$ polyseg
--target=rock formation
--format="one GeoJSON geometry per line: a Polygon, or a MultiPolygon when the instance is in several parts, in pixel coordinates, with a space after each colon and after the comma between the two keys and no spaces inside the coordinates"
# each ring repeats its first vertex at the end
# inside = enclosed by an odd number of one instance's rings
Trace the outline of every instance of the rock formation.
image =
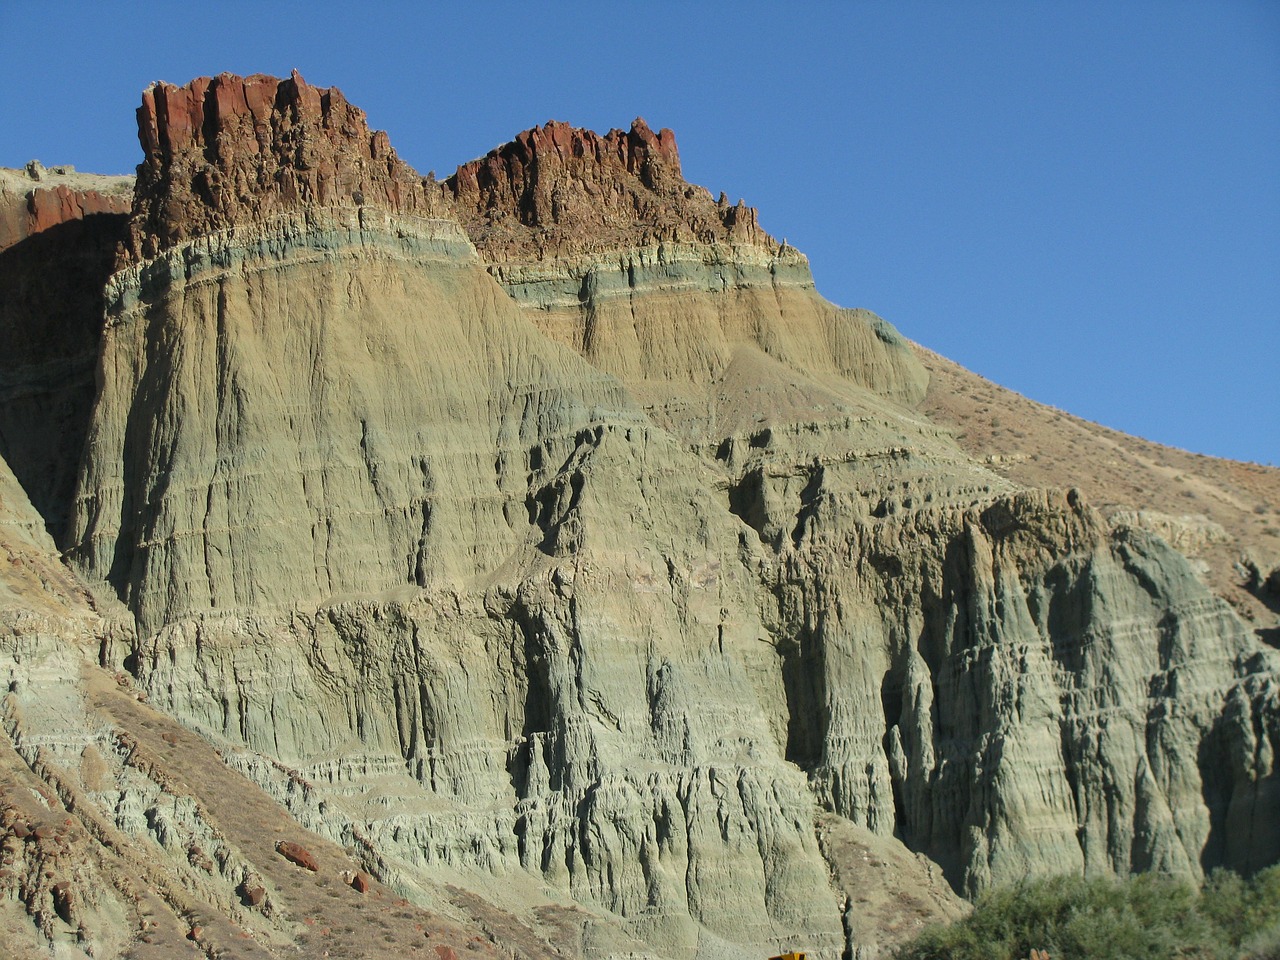
{"type": "Polygon", "coordinates": [[[656,134],[638,117],[627,131],[613,130],[603,136],[556,121],[520,133],[512,142],[458,168],[444,185],[456,204],[458,218],[467,225],[484,257],[491,262],[509,263],[576,253],[651,246],[662,241],[739,242],[774,251],[778,245],[759,228],[757,212],[740,201],[732,207],[723,193],[716,202],[706,190],[683,181],[674,133],[666,128],[656,134]]]}
{"type": "Polygon", "coordinates": [[[37,160],[32,160],[21,170],[0,169],[0,253],[29,238],[61,225],[102,215],[123,215],[130,213],[133,191],[132,178],[78,174],[71,165],[47,168],[37,160]]]}
{"type": "Polygon", "coordinates": [[[386,133],[369,131],[363,111],[347,102],[339,90],[311,87],[295,71],[289,81],[258,75],[243,78],[229,74],[199,79],[180,87],[159,82],[146,90],[138,114],[139,138],[145,158],[139,169],[129,249],[133,259],[146,259],[175,244],[243,224],[260,224],[290,212],[373,209],[409,215],[432,216],[437,212],[436,196],[391,148],[386,133]]]}
{"type": "MultiPolygon", "coordinates": [[[[937,875],[965,894],[1034,873],[1163,870],[1192,878],[1219,864],[1249,871],[1280,858],[1275,750],[1280,741],[1277,660],[1176,550],[1139,525],[1113,525],[1076,490],[1025,487],[973,458],[921,410],[928,379],[910,346],[882,319],[821,300],[802,254],[767,237],[752,211],[683,182],[674,137],[642,123],[601,136],[552,122],[437,182],[414,174],[341,96],[294,77],[221,77],[150,88],[138,116],[145,155],[119,267],[105,283],[95,349],[99,378],[73,497],[43,509],[70,513],[62,546],[96,598],[54,644],[64,679],[30,678],[29,629],[16,627],[7,649],[22,680],[9,696],[10,736],[35,771],[37,738],[64,731],[59,763],[106,786],[86,799],[104,809],[133,810],[155,792],[123,781],[102,743],[92,764],[72,707],[34,706],[32,682],[73,692],[77,650],[137,685],[178,742],[217,747],[219,776],[243,775],[294,817],[294,830],[257,845],[220,810],[115,817],[128,843],[183,849],[212,917],[286,901],[284,845],[335,871],[335,841],[355,858],[333,896],[361,898],[370,876],[419,906],[482,925],[499,947],[530,955],[726,957],[804,947],[819,957],[862,956],[959,906],[937,875]],[[911,920],[891,923],[864,891],[871,859],[917,890],[911,920]]],[[[278,923],[253,941],[269,954],[291,935],[278,923]]],[[[52,912],[87,901],[67,887],[52,912]]],[[[32,510],[21,529],[45,536],[32,510]]]]}
{"type": "Polygon", "coordinates": [[[63,537],[94,393],[94,375],[102,318],[104,285],[114,266],[119,245],[124,239],[133,191],[133,178],[80,174],[65,165],[47,169],[34,160],[23,170],[0,169],[0,398],[0,455],[9,463],[55,536],[63,537]]]}

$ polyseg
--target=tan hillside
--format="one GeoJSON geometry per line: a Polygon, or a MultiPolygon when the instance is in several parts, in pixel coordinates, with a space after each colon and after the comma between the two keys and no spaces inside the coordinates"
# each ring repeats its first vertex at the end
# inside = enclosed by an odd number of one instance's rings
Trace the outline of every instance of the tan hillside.
{"type": "Polygon", "coordinates": [[[1280,644],[1280,590],[1266,586],[1269,573],[1280,568],[1280,469],[1196,454],[1137,438],[1035,402],[999,386],[916,344],[916,354],[929,372],[930,384],[922,409],[938,422],[952,427],[962,448],[1001,475],[1025,486],[1073,485],[1115,522],[1138,525],[1164,538],[1186,555],[1205,561],[1209,583],[1272,645],[1280,644]]]}

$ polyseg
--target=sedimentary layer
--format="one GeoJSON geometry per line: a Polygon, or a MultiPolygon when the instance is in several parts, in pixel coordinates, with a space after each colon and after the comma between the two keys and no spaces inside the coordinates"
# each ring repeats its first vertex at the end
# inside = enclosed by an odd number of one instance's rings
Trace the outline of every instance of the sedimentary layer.
{"type": "MultiPolygon", "coordinates": [[[[96,659],[133,677],[153,706],[218,747],[223,760],[317,834],[360,853],[362,867],[419,905],[469,904],[503,947],[566,916],[565,954],[721,958],[805,946],[817,957],[868,956],[892,939],[858,895],[858,851],[875,850],[967,894],[1036,873],[1162,870],[1192,878],[1219,864],[1247,871],[1280,858],[1275,752],[1280,736],[1277,660],[1166,541],[1137,526],[1113,526],[1074,489],[1029,489],[974,459],[920,409],[928,378],[906,343],[886,321],[821,300],[802,255],[764,235],[754,214],[683,182],[673,136],[642,124],[601,136],[556,124],[533,129],[439,184],[416,177],[340,95],[288,79],[222,77],[147,91],[140,115],[144,160],[125,253],[104,291],[96,394],[65,540],[73,566],[123,625],[98,632],[96,659]]],[[[922,919],[958,910],[953,894],[939,888],[915,901],[922,919]]],[[[251,854],[228,843],[231,878],[251,854]]]]}

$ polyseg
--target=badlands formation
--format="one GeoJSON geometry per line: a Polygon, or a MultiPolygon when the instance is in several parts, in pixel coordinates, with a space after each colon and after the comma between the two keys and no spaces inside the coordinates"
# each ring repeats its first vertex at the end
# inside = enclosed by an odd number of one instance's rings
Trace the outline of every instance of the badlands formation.
{"type": "Polygon", "coordinates": [[[417,175],[339,92],[287,78],[225,76],[147,89],[137,116],[144,156],[135,181],[32,166],[0,180],[0,545],[0,664],[7,675],[0,746],[0,939],[12,957],[464,956],[730,958],[804,949],[821,958],[874,957],[927,921],[958,916],[965,896],[1031,875],[1159,870],[1194,880],[1218,865],[1246,872],[1280,860],[1278,471],[1164,451],[1008,395],[909,343],[879,317],[822,300],[802,254],[766,234],[752,209],[684,181],[673,134],[636,123],[602,136],[553,121],[438,180],[417,175]],[[1143,472],[1199,491],[1190,511],[1143,472]],[[1002,435],[992,411],[1015,411],[1019,437],[1002,435]]]}

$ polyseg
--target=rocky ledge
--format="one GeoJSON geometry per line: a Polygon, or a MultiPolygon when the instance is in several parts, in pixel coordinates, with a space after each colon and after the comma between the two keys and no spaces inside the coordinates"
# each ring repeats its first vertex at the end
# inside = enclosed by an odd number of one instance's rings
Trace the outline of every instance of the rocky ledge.
{"type": "Polygon", "coordinates": [[[724,193],[716,201],[707,190],[684,181],[674,134],[666,128],[656,133],[639,117],[627,131],[613,129],[603,136],[556,121],[525,131],[483,157],[460,166],[444,185],[456,204],[456,212],[484,257],[491,262],[527,262],[580,253],[651,246],[663,241],[750,244],[776,251],[777,245],[759,226],[757,212],[740,201],[732,206],[724,193]]]}
{"type": "Polygon", "coordinates": [[[62,165],[47,168],[37,160],[32,160],[21,169],[0,168],[0,253],[25,240],[61,224],[100,214],[119,215],[128,214],[132,206],[133,178],[80,174],[73,167],[62,165]]]}
{"type": "Polygon", "coordinates": [[[146,90],[138,113],[139,137],[146,158],[139,168],[129,253],[131,259],[149,258],[167,247],[240,224],[261,222],[300,209],[370,207],[398,214],[436,216],[442,213],[438,190],[434,190],[395,154],[384,131],[370,131],[363,111],[347,102],[339,89],[312,87],[295,70],[287,80],[260,75],[242,77],[229,74],[195,79],[182,87],[160,82],[146,90]]]}

